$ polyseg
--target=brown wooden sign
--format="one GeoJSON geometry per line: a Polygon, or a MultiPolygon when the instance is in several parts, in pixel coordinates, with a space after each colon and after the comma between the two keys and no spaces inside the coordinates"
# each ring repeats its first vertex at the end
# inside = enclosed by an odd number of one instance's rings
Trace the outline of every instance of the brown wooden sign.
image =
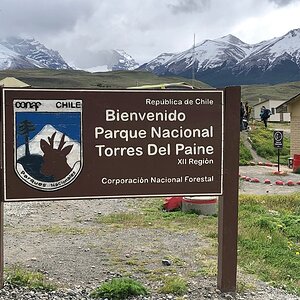
{"type": "Polygon", "coordinates": [[[222,90],[193,91],[97,91],[21,89],[3,89],[3,119],[5,146],[3,151],[5,192],[4,201],[100,198],[134,196],[201,195],[221,195],[223,176],[223,114],[224,98],[222,90]]]}
{"type": "Polygon", "coordinates": [[[239,128],[240,87],[228,87],[223,90],[175,91],[102,91],[80,90],[14,89],[2,89],[1,112],[2,120],[1,163],[0,250],[0,288],[3,288],[3,201],[17,201],[98,198],[133,196],[196,195],[219,195],[218,228],[218,288],[223,292],[236,292],[237,250],[238,209],[239,128]]]}

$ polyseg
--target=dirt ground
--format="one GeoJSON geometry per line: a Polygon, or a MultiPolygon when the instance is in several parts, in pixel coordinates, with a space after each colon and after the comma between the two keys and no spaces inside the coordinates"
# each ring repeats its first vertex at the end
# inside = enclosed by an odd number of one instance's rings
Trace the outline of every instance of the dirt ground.
{"type": "MultiPolygon", "coordinates": [[[[112,199],[110,200],[95,200],[43,202],[5,203],[5,225],[4,229],[5,267],[11,267],[17,265],[45,273],[47,277],[65,287],[81,286],[90,289],[96,287],[101,282],[119,274],[133,274],[153,290],[157,290],[161,282],[150,280],[150,275],[157,275],[162,274],[169,275],[174,272],[185,277],[194,272],[199,274],[199,265],[196,260],[197,255],[206,249],[211,249],[211,241],[192,232],[186,233],[173,232],[169,229],[130,228],[124,229],[107,225],[100,225],[96,221],[97,217],[119,212],[139,211],[140,204],[148,199],[112,199]],[[163,266],[162,260],[167,257],[173,260],[170,268],[163,266]]],[[[300,185],[292,186],[280,186],[240,181],[240,193],[263,194],[290,193],[300,191],[300,185]]],[[[251,177],[258,177],[261,181],[268,177],[273,183],[279,179],[286,181],[290,179],[296,181],[300,181],[300,175],[294,174],[288,170],[287,176],[279,176],[271,175],[275,168],[259,166],[240,167],[240,174],[251,177]]],[[[210,278],[203,275],[196,275],[189,283],[189,299],[204,299],[211,289],[216,289],[216,278],[210,278]]],[[[278,291],[278,297],[271,297],[270,291],[262,284],[258,282],[258,288],[254,293],[242,299],[297,299],[283,296],[282,291],[278,291]]],[[[216,256],[212,252],[211,257],[217,260],[216,256]]]]}

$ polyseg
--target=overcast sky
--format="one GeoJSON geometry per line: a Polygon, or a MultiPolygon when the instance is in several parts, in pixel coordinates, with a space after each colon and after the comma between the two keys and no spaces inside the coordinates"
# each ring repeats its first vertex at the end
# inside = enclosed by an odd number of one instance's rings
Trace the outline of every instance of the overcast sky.
{"type": "Polygon", "coordinates": [[[147,62],[163,52],[179,52],[192,47],[194,32],[197,44],[205,39],[214,39],[229,34],[233,34],[248,43],[254,43],[282,35],[295,28],[300,28],[300,0],[0,0],[0,37],[18,35],[32,37],[43,43],[48,47],[59,51],[67,62],[75,64],[82,63],[82,58],[87,56],[85,64],[98,65],[95,61],[98,50],[113,49],[123,49],[139,63],[147,62]]]}

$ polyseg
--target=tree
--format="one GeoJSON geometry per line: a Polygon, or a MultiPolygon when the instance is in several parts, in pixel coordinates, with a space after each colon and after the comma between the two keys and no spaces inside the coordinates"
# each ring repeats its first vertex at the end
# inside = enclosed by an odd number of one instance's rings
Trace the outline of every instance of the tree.
{"type": "Polygon", "coordinates": [[[29,156],[30,155],[29,144],[29,133],[35,130],[35,128],[34,124],[30,121],[28,120],[24,120],[18,124],[18,134],[24,136],[25,142],[25,156],[29,156]]]}

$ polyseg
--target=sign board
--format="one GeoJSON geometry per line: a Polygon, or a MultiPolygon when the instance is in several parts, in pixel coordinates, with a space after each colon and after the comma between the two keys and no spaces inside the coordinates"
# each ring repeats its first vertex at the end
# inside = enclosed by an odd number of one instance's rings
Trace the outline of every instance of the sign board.
{"type": "Polygon", "coordinates": [[[218,288],[223,292],[236,292],[238,213],[239,124],[239,112],[241,97],[241,87],[228,87],[223,90],[148,91],[136,90],[115,91],[24,89],[0,89],[1,116],[1,161],[0,242],[0,288],[4,287],[3,227],[4,201],[19,201],[123,197],[128,196],[203,195],[219,195],[218,224],[218,288]]]}
{"type": "Polygon", "coordinates": [[[90,199],[94,198],[166,196],[171,195],[221,195],[223,191],[223,170],[224,90],[145,91],[121,90],[114,91],[23,89],[3,89],[2,102],[3,112],[3,131],[4,145],[2,158],[4,173],[4,201],[52,200],[59,199],[90,199]]]}
{"type": "Polygon", "coordinates": [[[284,148],[283,147],[283,131],[275,130],[273,134],[274,143],[274,147],[280,149],[284,148]]]}

